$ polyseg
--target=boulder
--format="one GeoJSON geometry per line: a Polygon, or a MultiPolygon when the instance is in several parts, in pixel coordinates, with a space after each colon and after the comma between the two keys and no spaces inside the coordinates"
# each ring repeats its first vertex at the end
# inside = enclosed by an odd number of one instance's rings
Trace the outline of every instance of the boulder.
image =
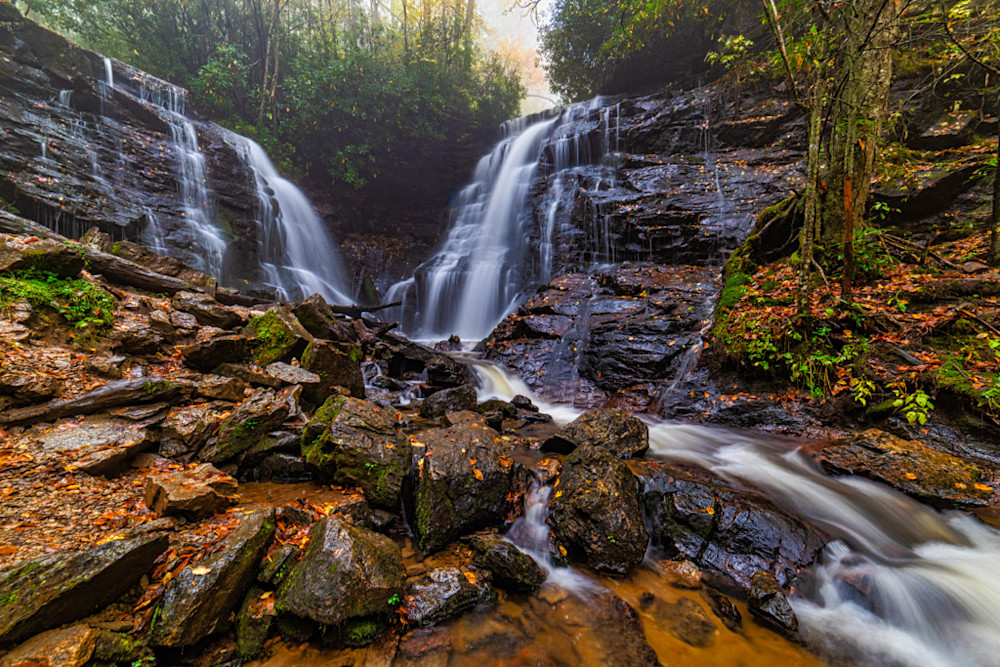
{"type": "Polygon", "coordinates": [[[171,408],[161,425],[159,452],[162,456],[170,458],[177,457],[200,449],[223,421],[219,412],[223,407],[217,404],[204,403],[195,405],[171,408]]]}
{"type": "Polygon", "coordinates": [[[752,576],[747,604],[749,610],[754,617],[764,625],[778,632],[794,637],[798,631],[798,621],[786,594],[772,573],[766,572],[758,572],[752,576]]]}
{"type": "Polygon", "coordinates": [[[222,364],[243,362],[249,354],[249,342],[245,337],[237,335],[223,335],[204,341],[181,347],[180,351],[186,364],[191,367],[204,372],[208,372],[222,364]]]}
{"type": "Polygon", "coordinates": [[[316,339],[308,345],[302,355],[301,367],[316,374],[322,379],[316,393],[317,402],[324,400],[334,392],[333,388],[337,386],[346,388],[351,395],[361,399],[365,397],[364,379],[361,372],[361,363],[363,355],[359,346],[353,344],[338,343],[316,339]]]}
{"type": "Polygon", "coordinates": [[[279,379],[267,373],[255,369],[246,364],[228,362],[220,364],[214,368],[214,373],[219,375],[238,379],[250,384],[268,387],[274,389],[280,388],[283,384],[279,379]]]}
{"type": "Polygon", "coordinates": [[[279,307],[270,310],[263,315],[253,318],[244,329],[242,334],[249,339],[254,360],[262,367],[275,362],[288,360],[301,355],[313,338],[290,312],[287,308],[279,307]]]}
{"type": "Polygon", "coordinates": [[[202,455],[204,459],[217,464],[231,460],[248,450],[268,434],[282,425],[289,415],[289,408],[287,396],[268,389],[257,389],[226,418],[220,426],[214,446],[202,455]]]}
{"type": "Polygon", "coordinates": [[[388,333],[381,336],[373,354],[375,359],[384,363],[386,374],[391,377],[405,379],[417,379],[423,377],[426,372],[426,382],[435,387],[451,387],[471,383],[473,379],[468,367],[449,356],[423,345],[410,341],[403,336],[388,333]]]}
{"type": "Polygon", "coordinates": [[[357,336],[350,325],[336,318],[330,307],[319,294],[313,294],[295,307],[293,312],[295,316],[305,329],[315,338],[337,342],[353,343],[357,341],[357,336]]]}
{"type": "Polygon", "coordinates": [[[187,313],[195,317],[200,324],[223,329],[232,329],[242,324],[242,318],[230,308],[220,303],[205,293],[182,291],[175,294],[172,300],[172,305],[175,310],[187,313]]]}
{"type": "Polygon", "coordinates": [[[303,442],[302,455],[308,465],[316,470],[319,475],[337,484],[361,487],[368,503],[375,507],[395,510],[399,508],[401,488],[411,465],[411,448],[408,438],[402,434],[395,410],[382,409],[368,402],[351,397],[335,396],[328,400],[317,414],[321,420],[330,420],[322,434],[311,442],[303,442]]]}
{"type": "Polygon", "coordinates": [[[0,395],[13,399],[10,403],[23,404],[48,400],[58,396],[62,388],[62,384],[57,378],[40,373],[33,369],[19,366],[5,359],[0,371],[0,395]]]}
{"type": "Polygon", "coordinates": [[[475,411],[477,406],[477,395],[474,387],[467,385],[455,387],[438,391],[425,398],[420,408],[420,413],[422,417],[430,419],[442,417],[448,413],[462,411],[475,411]]]}
{"type": "Polygon", "coordinates": [[[152,567],[153,563],[168,547],[168,539],[164,534],[109,542],[85,552],[63,552],[17,563],[0,571],[0,649],[52,627],[72,622],[115,600],[133,585],[152,567]]]}
{"type": "Polygon", "coordinates": [[[0,234],[0,273],[18,272],[33,270],[50,272],[63,277],[76,277],[84,267],[84,256],[74,245],[53,240],[5,234],[0,234]]]}
{"type": "Polygon", "coordinates": [[[877,429],[868,429],[852,438],[848,443],[827,447],[822,451],[820,460],[825,468],[833,473],[860,475],[889,485],[906,494],[940,508],[956,508],[993,505],[995,493],[1000,489],[1000,478],[992,467],[966,458],[960,458],[932,448],[918,441],[903,439],[877,429]]]}
{"type": "Polygon", "coordinates": [[[584,561],[596,571],[622,576],[642,561],[650,538],[643,521],[639,498],[639,483],[626,464],[605,449],[591,445],[579,447],[565,460],[550,506],[549,524],[559,545],[567,550],[570,556],[584,561]]]}
{"type": "Polygon", "coordinates": [[[495,535],[477,535],[468,539],[468,544],[475,553],[474,560],[475,564],[490,573],[492,581],[497,587],[516,592],[528,592],[539,588],[545,581],[546,575],[534,560],[511,543],[495,535]]]}
{"type": "Polygon", "coordinates": [[[461,613],[478,605],[491,603],[496,600],[496,594],[489,585],[488,578],[481,572],[471,569],[461,570],[455,567],[441,567],[408,581],[405,595],[403,599],[407,612],[408,623],[418,626],[434,624],[461,613]]]}
{"type": "Polygon", "coordinates": [[[251,470],[252,478],[256,481],[272,481],[286,483],[309,480],[312,476],[309,467],[300,457],[283,453],[277,453],[268,456],[251,470]]]}
{"type": "Polygon", "coordinates": [[[594,408],[586,412],[569,424],[565,426],[542,444],[542,451],[569,453],[578,447],[590,445],[606,449],[619,458],[626,459],[642,456],[649,448],[648,429],[646,424],[623,409],[594,408]]]}
{"type": "Polygon", "coordinates": [[[50,665],[61,667],[83,667],[94,654],[99,632],[83,624],[79,624],[64,628],[48,631],[35,636],[12,650],[0,660],[0,667],[38,667],[50,665]]]}
{"type": "Polygon", "coordinates": [[[223,510],[236,502],[237,482],[232,477],[221,472],[207,462],[189,470],[176,470],[147,476],[144,497],[147,505],[158,516],[177,515],[192,519],[209,516],[223,510]]]}
{"type": "Polygon", "coordinates": [[[800,571],[815,562],[827,541],[824,531],[775,506],[762,495],[736,488],[704,472],[677,468],[657,462],[632,462],[643,483],[642,500],[653,544],[671,558],[686,558],[696,561],[704,574],[724,578],[724,583],[748,590],[752,575],[759,570],[772,571],[784,585],[790,585],[800,571]]]}
{"type": "Polygon", "coordinates": [[[224,628],[229,621],[229,616],[240,602],[255,576],[258,565],[273,537],[276,526],[274,508],[266,508],[249,512],[240,517],[239,524],[225,540],[217,552],[194,564],[187,565],[170,581],[159,604],[150,633],[150,643],[154,646],[179,647],[192,646],[208,635],[224,628]]]}
{"type": "Polygon", "coordinates": [[[316,374],[302,368],[298,367],[282,362],[275,362],[266,366],[264,372],[270,375],[276,379],[281,383],[287,385],[300,385],[307,391],[317,389],[321,383],[321,378],[316,374]]]}
{"type": "Polygon", "coordinates": [[[312,528],[306,551],[280,587],[275,608],[281,613],[288,613],[326,625],[337,626],[353,619],[386,617],[394,612],[394,604],[404,592],[405,570],[399,546],[387,537],[353,525],[338,517],[324,517],[312,528]]]}
{"type": "Polygon", "coordinates": [[[241,469],[248,470],[260,465],[264,460],[275,454],[299,454],[301,435],[288,431],[276,431],[268,434],[252,446],[238,458],[238,463],[241,469]]]}
{"type": "Polygon", "coordinates": [[[197,395],[207,399],[227,401],[237,403],[243,401],[247,383],[237,378],[218,375],[207,375],[200,378],[197,382],[195,390],[197,395]]]}
{"type": "Polygon", "coordinates": [[[236,624],[236,633],[237,651],[241,661],[247,662],[257,655],[262,649],[275,616],[273,595],[261,588],[254,586],[247,593],[237,615],[236,624]]]}
{"type": "Polygon", "coordinates": [[[146,422],[133,422],[127,419],[100,415],[96,415],[68,424],[61,422],[56,427],[33,437],[34,444],[44,450],[63,453],[72,457],[65,462],[69,469],[82,471],[92,475],[112,476],[126,469],[133,457],[153,445],[154,440],[146,422]]]}
{"type": "Polygon", "coordinates": [[[437,551],[466,533],[502,523],[510,511],[509,494],[516,479],[509,445],[499,439],[499,433],[478,423],[464,423],[452,427],[424,432],[417,436],[426,446],[426,453],[418,462],[414,510],[416,531],[420,548],[426,552],[437,551]]]}

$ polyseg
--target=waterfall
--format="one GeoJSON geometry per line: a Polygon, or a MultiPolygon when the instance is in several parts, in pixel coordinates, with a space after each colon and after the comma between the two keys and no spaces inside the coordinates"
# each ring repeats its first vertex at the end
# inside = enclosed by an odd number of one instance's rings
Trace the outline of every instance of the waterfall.
{"type": "Polygon", "coordinates": [[[270,285],[283,300],[301,299],[317,292],[329,301],[340,304],[352,303],[351,292],[337,251],[321,220],[302,191],[278,173],[269,157],[260,145],[248,138],[230,132],[229,138],[239,150],[254,173],[258,204],[257,219],[261,261],[269,278],[270,285]]]}
{"type": "Polygon", "coordinates": [[[392,287],[387,296],[387,302],[402,301],[401,311],[395,313],[410,336],[423,339],[444,338],[454,334],[465,340],[483,339],[505,315],[517,306],[529,290],[550,277],[554,253],[552,247],[557,212],[568,215],[570,207],[560,205],[563,189],[550,207],[553,217],[538,229],[532,214],[531,189],[546,168],[554,179],[580,166],[596,164],[618,140],[616,131],[612,131],[610,113],[601,113],[602,99],[598,99],[565,108],[552,117],[517,119],[504,126],[506,137],[478,163],[472,182],[460,192],[451,211],[451,225],[443,245],[432,258],[417,268],[413,277],[392,287]]]}
{"type": "MultiPolygon", "coordinates": [[[[165,233],[160,215],[145,203],[141,208],[144,214],[143,239],[158,252],[175,255],[224,283],[233,261],[229,255],[231,234],[218,223],[216,208],[216,196],[209,187],[206,158],[199,143],[198,130],[186,110],[186,91],[121,64],[126,74],[115,84],[114,61],[104,56],[104,79],[96,81],[101,97],[102,116],[97,132],[113,131],[115,123],[110,117],[115,93],[134,97],[155,108],[169,129],[169,150],[176,158],[177,193],[183,213],[184,227],[165,233]]],[[[265,279],[262,287],[271,288],[279,299],[294,300],[316,293],[337,303],[352,303],[351,292],[337,249],[322,222],[301,190],[278,173],[264,150],[252,140],[223,130],[225,139],[240,155],[253,176],[253,188],[256,194],[255,219],[257,235],[257,253],[265,279]]],[[[102,172],[95,152],[90,150],[93,179],[112,196],[116,190],[102,172]]],[[[124,173],[126,159],[118,136],[119,148],[116,169],[124,173]]]]}
{"type": "MultiPolygon", "coordinates": [[[[680,464],[696,465],[739,486],[755,488],[786,509],[825,527],[835,538],[791,600],[808,646],[845,664],[934,666],[996,665],[1000,654],[1000,583],[994,571],[1000,559],[1000,533],[967,516],[941,514],[888,487],[856,477],[828,477],[790,442],[695,425],[651,422],[649,455],[680,464]]],[[[525,383],[484,362],[471,365],[480,380],[479,396],[510,400],[515,394],[531,395],[525,383]]],[[[548,535],[537,517],[545,515],[543,486],[529,493],[523,525],[512,539],[531,555],[540,548],[537,535],[548,535]]],[[[562,406],[553,415],[558,423],[565,423],[580,413],[562,406]]],[[[551,408],[533,397],[544,412],[551,408]]]]}

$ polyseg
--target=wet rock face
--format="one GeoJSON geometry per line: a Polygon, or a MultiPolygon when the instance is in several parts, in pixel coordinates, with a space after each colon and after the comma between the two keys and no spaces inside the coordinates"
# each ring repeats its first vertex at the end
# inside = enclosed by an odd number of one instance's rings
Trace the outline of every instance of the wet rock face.
{"type": "Polygon", "coordinates": [[[661,398],[661,383],[682,370],[689,350],[700,341],[700,333],[711,317],[710,299],[717,288],[717,273],[709,269],[628,264],[592,274],[568,274],[555,279],[500,323],[486,343],[486,357],[512,369],[544,397],[554,401],[572,403],[580,408],[603,404],[612,395],[623,393],[634,410],[654,409],[661,398]]]}
{"type": "Polygon", "coordinates": [[[800,570],[815,562],[826,542],[823,531],[810,526],[756,494],[735,489],[705,474],[675,468],[659,463],[643,462],[635,465],[643,485],[642,497],[646,518],[654,545],[672,556],[681,556],[694,560],[705,573],[723,577],[725,581],[748,591],[754,573],[762,570],[773,573],[782,585],[791,585],[800,570]]]}
{"type": "Polygon", "coordinates": [[[461,570],[453,566],[435,569],[408,582],[404,602],[407,609],[407,620],[417,626],[434,624],[461,613],[478,605],[490,603],[496,600],[496,593],[490,588],[488,578],[483,572],[472,569],[461,570]]]}
{"type": "Polygon", "coordinates": [[[822,466],[835,473],[859,475],[888,484],[900,491],[939,508],[952,508],[986,506],[991,505],[1000,485],[1000,477],[995,469],[985,463],[979,463],[934,449],[918,441],[906,440],[876,429],[869,429],[857,435],[849,442],[825,448],[820,455],[822,466]]]}
{"type": "Polygon", "coordinates": [[[544,583],[546,576],[534,560],[511,543],[495,535],[478,535],[469,539],[468,543],[475,553],[474,562],[490,574],[494,584],[498,587],[513,591],[533,591],[544,583]]]}
{"type": "Polygon", "coordinates": [[[565,460],[550,507],[549,523],[557,542],[569,552],[570,557],[581,560],[597,571],[615,575],[623,575],[642,561],[650,537],[642,521],[638,481],[626,464],[606,450],[591,445],[578,448],[565,460]]]}
{"type": "Polygon", "coordinates": [[[793,637],[798,633],[798,621],[786,594],[772,574],[765,572],[758,572],[751,578],[748,600],[748,608],[755,618],[766,626],[774,630],[793,637]]]}
{"type": "Polygon", "coordinates": [[[372,356],[383,365],[385,373],[393,378],[412,379],[420,379],[426,372],[426,380],[430,385],[440,388],[452,387],[472,382],[472,377],[467,367],[448,356],[431,348],[408,340],[404,337],[390,333],[380,337],[380,343],[372,356]]]}
{"type": "Polygon", "coordinates": [[[338,386],[347,389],[351,395],[360,398],[365,398],[365,387],[360,365],[363,355],[358,345],[347,343],[337,343],[317,339],[310,342],[302,354],[301,367],[321,377],[319,385],[314,391],[316,401],[322,401],[333,393],[333,388],[338,386]]]}
{"type": "Polygon", "coordinates": [[[0,643],[1,648],[46,629],[76,620],[114,600],[136,582],[152,567],[153,563],[168,547],[167,537],[160,536],[113,541],[85,552],[61,553],[21,562],[0,571],[0,643]]]}
{"type": "Polygon", "coordinates": [[[303,557],[281,585],[276,603],[276,610],[312,620],[324,625],[337,626],[352,619],[387,616],[395,610],[390,601],[404,593],[405,571],[399,547],[387,537],[352,525],[339,518],[329,517],[320,520],[311,531],[309,544],[303,557]]]}
{"type": "Polygon", "coordinates": [[[427,448],[416,469],[414,509],[416,531],[420,548],[426,552],[439,550],[465,533],[502,523],[510,508],[509,494],[515,481],[515,470],[509,445],[499,439],[499,434],[481,422],[466,422],[444,429],[422,432],[417,437],[427,448]]]}
{"type": "Polygon", "coordinates": [[[619,458],[626,459],[643,455],[649,449],[648,428],[644,422],[621,409],[591,409],[560,430],[542,444],[541,450],[568,453],[581,446],[594,446],[606,449],[619,458]]]}
{"type": "Polygon", "coordinates": [[[242,517],[236,529],[224,542],[218,552],[194,565],[189,565],[180,571],[166,588],[149,638],[154,646],[180,647],[193,645],[227,624],[229,615],[237,606],[256,575],[256,570],[273,537],[276,526],[274,508],[257,510],[242,517]]]}
{"type": "Polygon", "coordinates": [[[314,420],[329,420],[324,431],[314,439],[302,441],[302,452],[305,462],[321,476],[337,484],[362,487],[366,500],[373,506],[391,510],[399,510],[401,489],[411,463],[411,448],[408,438],[402,434],[394,410],[379,408],[368,402],[349,397],[337,396],[330,399],[322,406],[314,420]]]}
{"type": "Polygon", "coordinates": [[[421,405],[420,410],[421,416],[430,419],[441,417],[449,413],[463,411],[475,411],[477,406],[477,397],[475,389],[467,384],[458,387],[442,390],[434,393],[427,397],[421,405]]]}
{"type": "Polygon", "coordinates": [[[245,452],[282,424],[289,415],[288,397],[282,393],[276,393],[267,389],[258,389],[243,403],[238,406],[220,425],[215,445],[203,454],[203,458],[214,463],[226,462],[245,452]]]}

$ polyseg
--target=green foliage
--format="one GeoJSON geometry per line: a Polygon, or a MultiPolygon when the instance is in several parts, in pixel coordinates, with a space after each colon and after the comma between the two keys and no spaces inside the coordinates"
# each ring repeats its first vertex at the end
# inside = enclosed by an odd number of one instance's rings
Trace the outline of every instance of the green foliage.
{"type": "Polygon", "coordinates": [[[294,159],[297,178],[308,175],[316,184],[345,183],[361,189],[388,171],[416,168],[478,127],[492,127],[517,114],[525,90],[515,69],[480,46],[481,28],[466,2],[427,2],[425,14],[414,6],[390,13],[348,0],[319,3],[297,0],[272,5],[232,0],[44,0],[30,5],[35,16],[93,48],[189,89],[198,110],[233,130],[256,138],[287,174],[294,159]]]}
{"type": "Polygon", "coordinates": [[[888,385],[896,397],[892,404],[894,408],[902,413],[910,424],[918,424],[922,426],[927,423],[929,412],[935,408],[928,395],[921,389],[917,388],[910,392],[902,381],[888,385]]]}
{"type": "Polygon", "coordinates": [[[64,320],[77,328],[101,334],[111,328],[114,317],[115,299],[98,285],[82,279],[67,280],[48,272],[29,271],[21,273],[0,276],[0,309],[8,309],[18,302],[25,301],[36,307],[52,308],[61,315],[64,320]]]}

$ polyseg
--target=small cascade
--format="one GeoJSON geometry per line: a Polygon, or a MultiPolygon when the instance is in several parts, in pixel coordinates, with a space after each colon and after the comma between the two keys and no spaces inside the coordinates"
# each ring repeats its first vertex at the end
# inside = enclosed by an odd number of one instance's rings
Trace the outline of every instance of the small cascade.
{"type": "MultiPolygon", "coordinates": [[[[792,604],[800,622],[800,630],[808,646],[845,664],[924,666],[993,665],[1000,650],[1000,584],[995,575],[995,565],[1000,559],[1000,533],[965,515],[943,515],[884,485],[856,477],[829,477],[799,450],[795,442],[688,424],[650,423],[650,456],[701,468],[740,487],[756,488],[778,505],[825,528],[835,539],[827,546],[822,561],[803,574],[792,604]]],[[[516,522],[507,536],[548,571],[551,567],[546,520],[550,487],[537,485],[526,495],[524,516],[516,522]]],[[[521,380],[484,361],[471,365],[480,382],[479,396],[509,400],[518,393],[529,397],[561,425],[581,413],[566,406],[551,407],[535,397],[521,380]]]]}
{"type": "Polygon", "coordinates": [[[66,108],[71,107],[72,90],[63,89],[59,91],[58,98],[58,103],[66,108]]]}
{"type": "Polygon", "coordinates": [[[303,299],[313,293],[318,293],[330,302],[341,304],[352,303],[351,293],[338,252],[322,222],[305,195],[292,183],[280,175],[261,146],[248,138],[230,133],[229,137],[253,171],[258,202],[257,216],[260,256],[270,284],[283,300],[303,299]]]}
{"type": "MultiPolygon", "coordinates": [[[[395,314],[412,337],[424,339],[443,338],[456,334],[464,340],[478,340],[486,336],[498,322],[522,300],[528,290],[551,277],[555,253],[553,244],[559,223],[573,211],[572,201],[565,200],[563,192],[573,197],[578,176],[568,174],[579,167],[599,164],[611,146],[619,143],[617,131],[612,131],[612,120],[600,97],[540,119],[522,118],[505,125],[506,138],[478,163],[472,183],[462,190],[451,212],[452,222],[448,235],[440,250],[415,271],[414,277],[391,288],[386,302],[402,301],[402,309],[395,314]],[[548,217],[538,225],[533,214],[532,188],[541,176],[561,185],[549,191],[548,217]]],[[[598,223],[594,236],[605,234],[604,223],[598,223]]]]}

